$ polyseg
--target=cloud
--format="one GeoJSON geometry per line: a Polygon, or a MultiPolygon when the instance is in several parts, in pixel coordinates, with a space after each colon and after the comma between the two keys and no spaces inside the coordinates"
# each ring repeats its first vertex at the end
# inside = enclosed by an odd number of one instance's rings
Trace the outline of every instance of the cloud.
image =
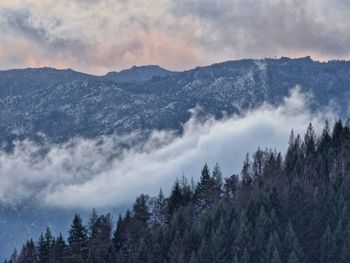
{"type": "Polygon", "coordinates": [[[112,0],[98,1],[35,1],[27,0],[25,4],[0,7],[1,20],[0,24],[4,38],[10,40],[1,44],[0,53],[4,59],[3,66],[19,66],[28,64],[25,58],[19,63],[10,59],[9,55],[19,51],[25,53],[31,53],[35,61],[34,66],[40,66],[47,65],[72,67],[91,72],[102,73],[117,68],[123,68],[136,64],[163,64],[170,67],[179,67],[186,63],[197,62],[197,50],[190,44],[191,38],[189,37],[190,29],[184,31],[176,29],[176,18],[166,13],[170,2],[153,0],[147,1],[138,0],[126,1],[117,1],[112,0]],[[26,45],[17,46],[13,38],[22,40],[26,45]],[[32,47],[40,47],[33,51],[32,47]]]}
{"type": "Polygon", "coordinates": [[[209,10],[210,1],[192,0],[179,0],[176,8],[178,14],[199,20],[200,25],[205,25],[197,35],[201,42],[209,48],[220,53],[223,49],[237,57],[252,57],[289,55],[294,56],[305,54],[312,55],[317,58],[349,56],[349,50],[346,43],[350,36],[346,32],[347,26],[342,19],[348,14],[336,8],[337,4],[324,1],[309,0],[305,1],[295,0],[283,1],[279,0],[265,1],[250,0],[246,1],[229,1],[223,0],[217,1],[209,10]]]}
{"type": "Polygon", "coordinates": [[[298,56],[311,55],[317,59],[347,58],[350,54],[349,5],[345,0],[330,1],[322,0],[273,0],[269,1],[257,0],[219,0],[214,2],[207,0],[180,0],[176,1],[166,0],[131,0],[127,1],[101,0],[84,1],[80,0],[62,1],[45,0],[41,1],[29,0],[1,0],[0,5],[0,31],[2,38],[0,45],[0,68],[50,66],[65,68],[69,67],[84,71],[101,74],[111,70],[120,69],[141,64],[158,64],[173,69],[179,70],[224,60],[252,57],[257,58],[279,56],[298,56]]]}
{"type": "Polygon", "coordinates": [[[266,104],[256,110],[248,112],[242,116],[231,116],[219,121],[210,118],[205,121],[198,121],[195,115],[184,125],[183,135],[177,137],[170,131],[154,131],[150,137],[145,143],[121,149],[119,145],[127,143],[132,146],[138,135],[132,134],[126,137],[102,137],[96,140],[75,139],[67,144],[39,146],[27,141],[18,144],[12,154],[0,153],[0,200],[4,203],[15,204],[25,200],[32,199],[46,206],[89,209],[93,207],[101,208],[116,207],[128,204],[140,193],[156,194],[161,186],[168,193],[176,178],[184,175],[198,180],[202,166],[206,162],[212,167],[218,161],[226,177],[239,172],[246,152],[252,153],[260,146],[285,151],[289,135],[292,129],[301,134],[305,131],[307,124],[312,122],[316,130],[320,131],[326,118],[334,119],[332,112],[311,113],[308,109],[308,103],[310,96],[302,94],[298,88],[292,90],[290,97],[286,98],[281,106],[276,107],[266,104]]]}

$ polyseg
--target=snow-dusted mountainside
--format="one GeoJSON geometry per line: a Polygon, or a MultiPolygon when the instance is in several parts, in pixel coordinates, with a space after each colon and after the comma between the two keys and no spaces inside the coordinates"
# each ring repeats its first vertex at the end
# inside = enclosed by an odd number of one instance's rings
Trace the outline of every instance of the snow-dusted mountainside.
{"type": "Polygon", "coordinates": [[[350,62],[338,61],[323,63],[313,61],[307,57],[296,59],[283,58],[279,59],[247,60],[231,61],[177,73],[171,73],[156,66],[134,67],[128,70],[99,77],[68,70],[59,70],[47,68],[0,71],[0,142],[5,143],[17,138],[29,137],[33,138],[39,133],[45,134],[54,142],[64,141],[77,135],[87,137],[115,133],[126,133],[137,130],[145,131],[156,129],[180,129],[182,124],[190,118],[188,110],[198,105],[202,107],[204,114],[210,114],[219,118],[224,113],[238,113],[247,109],[257,107],[265,101],[276,104],[296,85],[300,85],[303,91],[311,91],[314,96],[314,106],[325,106],[331,103],[339,108],[341,115],[346,116],[350,94],[350,62]],[[139,75],[139,81],[129,81],[139,75]]]}

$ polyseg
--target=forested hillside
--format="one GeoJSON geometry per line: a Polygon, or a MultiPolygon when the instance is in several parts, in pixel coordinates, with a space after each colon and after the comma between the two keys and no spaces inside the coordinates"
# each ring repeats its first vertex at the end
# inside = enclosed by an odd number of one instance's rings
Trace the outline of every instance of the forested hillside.
{"type": "Polygon", "coordinates": [[[289,148],[284,156],[273,150],[258,149],[251,157],[247,156],[240,175],[233,175],[227,178],[223,178],[218,164],[210,170],[206,164],[202,169],[199,183],[183,178],[176,181],[169,196],[165,197],[161,190],[157,198],[142,194],[137,198],[131,209],[114,221],[111,214],[99,215],[94,210],[86,226],[79,215],[75,215],[66,241],[61,235],[53,237],[49,228],[36,241],[30,240],[6,262],[18,263],[31,262],[147,262],[151,263],[162,262],[220,263],[229,262],[286,262],[291,263],[316,262],[350,262],[350,130],[349,123],[344,124],[339,119],[331,129],[327,123],[321,135],[316,135],[310,123],[304,136],[295,135],[292,131],[289,141],[289,148]]]}

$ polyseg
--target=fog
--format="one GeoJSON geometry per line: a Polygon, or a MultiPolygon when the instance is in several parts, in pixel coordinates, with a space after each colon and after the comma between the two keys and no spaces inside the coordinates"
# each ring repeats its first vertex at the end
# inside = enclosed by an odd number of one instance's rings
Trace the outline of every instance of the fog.
{"type": "Polygon", "coordinates": [[[171,131],[154,131],[146,141],[127,148],[120,148],[119,144],[131,142],[140,135],[99,137],[95,140],[76,138],[65,144],[45,145],[40,146],[30,141],[17,142],[13,153],[0,153],[0,199],[2,203],[17,205],[24,201],[31,200],[45,206],[53,207],[81,209],[118,207],[130,204],[139,193],[156,194],[161,187],[167,194],[175,180],[183,175],[198,180],[203,163],[207,163],[211,168],[218,162],[225,176],[240,172],[246,152],[253,153],[258,147],[276,149],[285,153],[291,129],[303,135],[309,122],[313,124],[316,131],[320,131],[326,119],[333,120],[335,115],[329,107],[323,112],[314,113],[307,106],[312,98],[312,94],[301,94],[299,88],[295,88],[279,107],[274,107],[268,104],[239,116],[228,116],[220,121],[209,117],[204,121],[199,121],[194,110],[191,119],[184,124],[182,136],[177,136],[171,131]]]}

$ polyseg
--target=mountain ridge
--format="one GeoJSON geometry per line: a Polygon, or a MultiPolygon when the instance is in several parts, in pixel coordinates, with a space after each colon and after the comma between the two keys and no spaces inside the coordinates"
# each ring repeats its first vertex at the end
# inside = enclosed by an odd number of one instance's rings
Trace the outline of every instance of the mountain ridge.
{"type": "MultiPolygon", "coordinates": [[[[275,59],[248,59],[223,62],[155,78],[152,74],[142,81],[125,83],[101,76],[96,76],[69,70],[56,70],[51,68],[31,69],[15,71],[0,71],[0,113],[2,120],[0,127],[0,142],[7,143],[23,138],[35,138],[37,134],[44,134],[54,142],[62,142],[77,136],[92,138],[101,135],[129,133],[136,130],[143,132],[151,130],[176,130],[181,132],[181,127],[190,117],[189,110],[200,105],[204,114],[220,118],[226,114],[239,114],[249,109],[257,108],[265,102],[275,105],[281,103],[284,97],[288,95],[291,89],[297,85],[301,86],[301,92],[310,92],[314,95],[313,108],[325,107],[332,103],[337,106],[342,117],[347,117],[349,112],[348,99],[350,95],[350,61],[338,61],[322,62],[314,61],[309,57],[294,59],[287,58],[275,59]]],[[[145,67],[135,67],[128,70],[138,70],[145,67]]],[[[145,66],[153,68],[158,66],[145,66]]]]}

